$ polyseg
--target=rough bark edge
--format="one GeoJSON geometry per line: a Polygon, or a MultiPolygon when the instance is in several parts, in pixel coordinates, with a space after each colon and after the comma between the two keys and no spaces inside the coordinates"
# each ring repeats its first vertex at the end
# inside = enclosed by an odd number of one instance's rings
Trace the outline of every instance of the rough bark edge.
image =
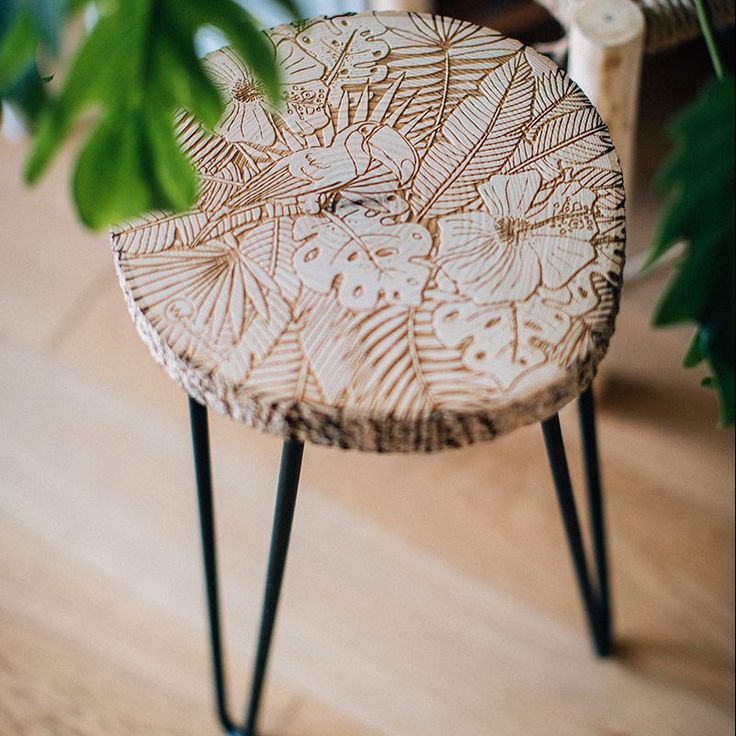
{"type": "Polygon", "coordinates": [[[291,399],[276,401],[253,394],[237,397],[234,387],[223,386],[207,375],[194,370],[164,342],[138,306],[127,284],[120,262],[120,253],[114,252],[115,267],[128,309],[138,332],[154,358],[191,397],[219,413],[246,425],[276,436],[320,445],[374,452],[427,453],[447,448],[457,448],[496,438],[522,426],[547,419],[589,387],[615,331],[615,320],[619,310],[621,283],[617,286],[606,330],[596,333],[595,346],[584,362],[572,367],[557,380],[522,398],[475,412],[437,411],[411,419],[385,414],[367,414],[359,409],[318,406],[291,399]]]}

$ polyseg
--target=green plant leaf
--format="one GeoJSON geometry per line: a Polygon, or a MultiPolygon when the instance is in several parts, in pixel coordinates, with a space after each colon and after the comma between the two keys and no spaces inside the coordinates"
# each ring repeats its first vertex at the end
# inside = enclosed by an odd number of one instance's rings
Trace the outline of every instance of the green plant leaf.
{"type": "Polygon", "coordinates": [[[60,40],[64,17],[70,17],[84,2],[78,0],[0,0],[0,98],[7,100],[25,116],[27,122],[33,126],[48,102],[48,97],[41,84],[49,75],[40,76],[36,62],[38,51],[42,49],[50,60],[56,57],[60,49],[60,40]]]}
{"type": "Polygon", "coordinates": [[[683,359],[683,366],[687,368],[695,367],[705,360],[705,356],[702,349],[701,340],[701,334],[699,330],[696,330],[692,337],[683,359]]]}
{"type": "Polygon", "coordinates": [[[34,124],[45,110],[48,99],[46,84],[40,75],[34,61],[27,69],[22,76],[0,95],[9,101],[18,109],[20,109],[28,122],[34,124]]]}
{"type": "Polygon", "coordinates": [[[38,35],[32,14],[27,8],[16,14],[7,32],[4,36],[0,48],[0,89],[8,88],[19,79],[33,62],[38,42],[38,35]]]}
{"type": "MultiPolygon", "coordinates": [[[[174,116],[185,108],[207,128],[213,128],[222,116],[224,103],[195,52],[194,39],[200,28],[211,25],[225,35],[259,80],[273,104],[280,98],[280,78],[272,42],[258,29],[252,17],[232,0],[128,0],[124,2],[98,3],[100,17],[75,56],[60,93],[42,113],[25,173],[28,182],[36,182],[79,122],[92,117],[94,129],[82,152],[75,171],[73,190],[80,218],[91,227],[103,227],[141,214],[149,209],[181,211],[189,208],[196,198],[197,186],[195,171],[179,148],[174,131],[174,116]]],[[[79,8],[79,0],[68,0],[67,13],[79,8]]],[[[50,27],[39,32],[50,46],[50,27]]],[[[31,0],[40,9],[52,0],[31,0]]],[[[288,0],[280,4],[296,11],[294,3],[288,0]]]]}
{"type": "MultiPolygon", "coordinates": [[[[36,182],[44,172],[58,149],[71,132],[75,123],[88,106],[94,102],[112,109],[124,116],[126,112],[126,100],[121,95],[120,89],[132,83],[132,55],[126,55],[122,47],[121,36],[129,43],[135,35],[134,25],[137,14],[129,11],[120,19],[113,16],[101,18],[90,33],[73,62],[62,91],[41,120],[35,138],[34,146],[26,166],[26,180],[30,183],[36,182]]],[[[125,9],[133,12],[133,6],[125,9]]]]}
{"type": "Polygon", "coordinates": [[[40,38],[48,49],[54,55],[58,54],[60,47],[60,39],[62,23],[64,17],[65,11],[64,3],[57,0],[31,0],[30,3],[35,21],[36,27],[40,38]]]}
{"type": "Polygon", "coordinates": [[[181,20],[174,16],[165,20],[170,23],[168,33],[160,38],[154,49],[151,72],[155,77],[154,86],[160,90],[169,90],[171,105],[185,107],[208,128],[214,128],[224,112],[223,102],[217,90],[211,82],[195,52],[192,38],[185,25],[181,25],[181,20]]]}
{"type": "Polygon", "coordinates": [[[115,117],[107,119],[100,124],[85,145],[77,162],[73,182],[73,190],[80,217],[84,223],[91,227],[102,227],[109,221],[123,220],[141,210],[153,205],[149,192],[140,186],[140,182],[146,172],[143,162],[143,140],[136,120],[115,117]]]}
{"type": "Polygon", "coordinates": [[[734,365],[734,344],[733,323],[729,326],[721,321],[703,328],[704,351],[713,372],[712,379],[712,386],[719,395],[720,413],[720,426],[729,426],[734,423],[735,413],[734,404],[736,397],[736,373],[734,365]]]}
{"type": "Polygon", "coordinates": [[[653,320],[658,327],[693,322],[698,326],[683,361],[685,367],[693,367],[705,361],[713,374],[708,384],[718,392],[721,425],[734,423],[734,363],[736,292],[735,273],[736,225],[734,171],[736,156],[734,141],[734,77],[728,76],[709,84],[698,99],[675,119],[669,128],[676,147],[658,175],[658,185],[668,196],[668,201],[644,268],[650,268],[676,244],[685,243],[684,253],[655,310],[653,320]]]}
{"type": "Polygon", "coordinates": [[[263,85],[265,91],[272,103],[278,104],[280,96],[280,75],[275,60],[275,50],[269,38],[259,29],[253,17],[233,0],[218,0],[204,4],[199,0],[167,0],[175,4],[176,10],[180,17],[187,17],[190,23],[197,27],[212,25],[224,34],[234,49],[243,59],[263,85]]]}
{"type": "Polygon", "coordinates": [[[189,207],[196,197],[197,187],[194,167],[179,146],[170,114],[166,108],[150,107],[143,119],[146,142],[143,153],[146,158],[145,163],[158,188],[162,202],[177,210],[183,210],[189,207]]]}

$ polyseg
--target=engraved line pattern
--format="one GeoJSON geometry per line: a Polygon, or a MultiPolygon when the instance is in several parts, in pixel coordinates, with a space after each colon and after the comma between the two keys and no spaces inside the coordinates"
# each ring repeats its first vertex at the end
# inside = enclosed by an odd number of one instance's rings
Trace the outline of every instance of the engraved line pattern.
{"type": "Polygon", "coordinates": [[[197,209],[184,215],[151,214],[112,233],[116,262],[134,318],[156,356],[187,389],[235,417],[270,430],[363,449],[433,449],[492,436],[538,417],[581,391],[607,348],[617,307],[623,263],[624,209],[622,178],[607,129],[584,95],[554,64],[519,43],[469,23],[425,14],[373,13],[306,21],[273,29],[269,34],[284,71],[281,108],[270,107],[255,79],[228,48],[209,55],[207,65],[228,105],[217,131],[204,131],[182,112],[177,123],[180,141],[201,174],[197,209]],[[352,423],[372,425],[371,436],[351,428],[352,423]]]}

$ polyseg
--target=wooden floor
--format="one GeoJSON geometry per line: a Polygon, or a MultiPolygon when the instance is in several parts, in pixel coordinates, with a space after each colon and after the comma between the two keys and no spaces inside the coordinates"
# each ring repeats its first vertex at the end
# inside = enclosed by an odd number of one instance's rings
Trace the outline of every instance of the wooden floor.
{"type": "MultiPolygon", "coordinates": [[[[427,457],[370,456],[308,447],[264,716],[264,735],[285,736],[727,736],[734,729],[734,576],[733,433],[715,430],[713,397],[698,387],[699,376],[678,368],[688,332],[652,332],[647,322],[662,277],[628,286],[601,397],[600,426],[609,509],[619,656],[601,663],[591,656],[538,426],[489,444],[427,457]]],[[[202,587],[185,398],[148,356],[130,321],[118,290],[105,238],[80,231],[68,209],[64,187],[68,157],[41,187],[28,194],[17,181],[24,147],[0,143],[0,500],[0,736],[208,736],[218,733],[211,712],[202,587]]],[[[257,626],[279,442],[218,418],[213,423],[229,643],[235,656],[231,684],[239,707],[257,626]]],[[[631,250],[640,249],[652,226],[645,196],[633,208],[631,250]]],[[[563,416],[576,473],[580,466],[572,411],[563,416]]]]}

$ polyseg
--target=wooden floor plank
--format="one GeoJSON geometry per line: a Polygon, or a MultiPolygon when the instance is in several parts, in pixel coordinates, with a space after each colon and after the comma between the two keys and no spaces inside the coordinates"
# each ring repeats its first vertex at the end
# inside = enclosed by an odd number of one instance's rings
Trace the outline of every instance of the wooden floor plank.
{"type": "Polygon", "coordinates": [[[22,338],[35,344],[49,344],[62,334],[67,321],[78,315],[101,286],[109,263],[109,254],[106,235],[85,230],[79,224],[67,198],[66,189],[72,157],[72,149],[65,149],[47,177],[38,187],[28,188],[22,181],[23,164],[27,153],[27,145],[19,143],[12,144],[0,135],[0,220],[3,224],[0,245],[0,332],[22,338]]]}
{"type": "MultiPolygon", "coordinates": [[[[509,592],[489,575],[472,575],[378,519],[368,518],[327,492],[316,490],[324,457],[312,454],[300,503],[274,662],[275,682],[353,723],[387,734],[485,734],[493,723],[506,735],[552,732],[566,734],[615,733],[665,735],[728,734],[733,719],[715,671],[729,681],[727,611],[716,579],[700,564],[697,579],[687,566],[673,582],[669,557],[638,549],[639,537],[630,542],[638,567],[631,567],[626,545],[615,545],[621,586],[626,568],[649,597],[624,628],[627,655],[621,662],[594,662],[576,610],[568,619],[509,592]],[[662,646],[664,662],[688,670],[689,626],[702,638],[709,627],[718,631],[698,642],[702,682],[667,674],[667,667],[646,665],[646,641],[662,646]]],[[[206,672],[197,544],[186,431],[183,420],[93,382],[75,368],[48,364],[44,354],[5,340],[0,365],[7,389],[3,394],[0,466],[4,523],[22,531],[3,537],[5,561],[25,534],[49,553],[56,550],[58,564],[32,584],[21,566],[5,564],[2,571],[6,615],[51,626],[59,637],[114,659],[115,664],[161,690],[200,703],[206,699],[206,672]],[[75,595],[69,579],[81,572],[118,589],[116,594],[94,584],[95,595],[75,595]],[[79,600],[88,603],[80,626],[79,600]],[[144,630],[155,634],[140,641],[144,630]]],[[[242,441],[240,449],[223,442],[217,467],[230,633],[238,663],[248,662],[256,622],[275,472],[258,454],[259,445],[242,441]]],[[[576,602],[559,531],[550,544],[516,539],[515,552],[530,567],[552,570],[556,599],[576,602]]],[[[412,475],[392,491],[398,495],[417,485],[412,475]]],[[[432,519],[427,504],[416,503],[417,516],[432,519]]],[[[674,562],[685,563],[692,553],[686,547],[674,562]]],[[[536,507],[532,497],[516,513],[536,507]]],[[[456,461],[478,462],[470,452],[456,461]]],[[[238,681],[246,674],[236,666],[238,681]]]]}

